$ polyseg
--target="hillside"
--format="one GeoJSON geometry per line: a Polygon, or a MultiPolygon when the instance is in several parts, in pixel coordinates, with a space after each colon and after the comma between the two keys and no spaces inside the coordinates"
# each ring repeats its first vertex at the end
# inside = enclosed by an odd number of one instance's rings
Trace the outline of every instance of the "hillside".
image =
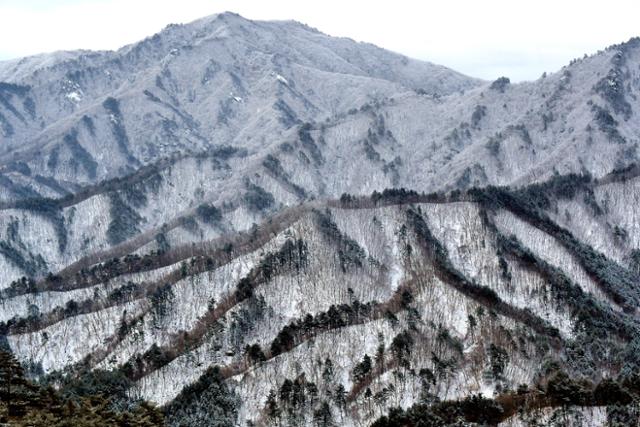
{"type": "Polygon", "coordinates": [[[24,372],[28,400],[21,415],[0,406],[0,422],[52,425],[68,414],[92,413],[87,422],[125,425],[129,416],[157,424],[157,404],[167,425],[316,425],[375,426],[420,425],[631,425],[638,422],[639,376],[640,229],[635,208],[640,197],[637,106],[640,87],[640,45],[637,38],[578,60],[533,82],[514,84],[504,77],[489,83],[352,40],[331,37],[295,21],[260,22],[226,12],[183,25],[171,25],[152,37],[112,52],[59,52],[0,63],[0,374],[19,361],[24,372]]]}
{"type": "Polygon", "coordinates": [[[154,251],[153,234],[169,245],[180,245],[246,229],[282,208],[310,200],[339,197],[343,193],[362,194],[402,187],[422,192],[487,185],[523,185],[566,173],[589,173],[598,178],[637,161],[637,130],[634,115],[638,86],[638,44],[636,39],[576,62],[533,83],[511,84],[505,78],[486,84],[438,66],[408,59],[372,46],[333,38],[294,22],[252,22],[233,14],[222,14],[181,26],[171,26],[153,37],[115,52],[69,52],[0,63],[0,73],[7,81],[1,85],[0,119],[5,125],[0,183],[2,250],[0,266],[8,282],[22,276],[41,276],[138,236],[131,250],[154,251]],[[217,227],[202,226],[190,218],[203,203],[220,211],[217,227]]]}
{"type": "Polygon", "coordinates": [[[114,52],[73,52],[0,63],[0,74],[2,101],[3,158],[5,163],[23,162],[66,187],[65,183],[78,184],[117,176],[176,153],[199,153],[217,144],[239,144],[252,153],[283,138],[289,129],[302,122],[319,120],[362,105],[374,98],[384,98],[407,90],[420,88],[430,92],[448,93],[474,86],[477,82],[445,68],[409,59],[373,46],[329,37],[297,22],[252,22],[230,12],[205,18],[187,25],[172,25],[152,37],[114,52]]]}
{"type": "MultiPolygon", "coordinates": [[[[33,372],[51,376],[94,369],[115,370],[132,381],[131,395],[165,406],[171,426],[190,419],[195,425],[210,416],[204,399],[224,399],[230,424],[311,423],[318,410],[342,425],[368,425],[393,407],[407,407],[420,402],[461,401],[474,393],[501,402],[539,387],[551,395],[538,412],[560,405],[556,399],[570,398],[594,418],[612,416],[595,390],[607,377],[631,384],[638,363],[631,343],[637,335],[638,271],[607,257],[554,222],[545,212],[581,199],[582,191],[593,195],[600,213],[591,212],[590,221],[605,221],[617,212],[606,206],[607,194],[614,186],[638,193],[638,177],[618,174],[602,182],[573,176],[517,191],[491,188],[449,195],[425,195],[392,190],[370,198],[345,197],[340,201],[289,208],[247,233],[144,257],[129,256],[71,275],[63,275],[6,290],[3,304],[7,341],[15,356],[33,372]],[[581,380],[574,386],[597,397],[551,396],[553,381],[566,381],[562,375],[581,380]],[[601,354],[602,345],[611,349],[607,356],[601,354]]],[[[496,418],[514,424],[515,411],[496,418]]]]}

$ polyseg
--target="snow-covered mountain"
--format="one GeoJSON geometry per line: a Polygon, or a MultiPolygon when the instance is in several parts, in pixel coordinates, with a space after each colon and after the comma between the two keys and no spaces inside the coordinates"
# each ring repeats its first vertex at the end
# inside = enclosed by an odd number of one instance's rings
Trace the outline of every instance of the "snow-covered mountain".
{"type": "Polygon", "coordinates": [[[382,99],[410,89],[447,94],[474,86],[479,82],[442,67],[410,59],[373,46],[330,37],[296,22],[252,22],[230,13],[205,18],[187,25],[172,25],[152,37],[114,52],[66,52],[0,63],[0,81],[7,82],[2,88],[3,153],[7,162],[22,161],[59,181],[92,182],[121,174],[175,153],[201,153],[216,144],[238,143],[253,153],[282,141],[288,130],[303,122],[321,120],[360,106],[373,99],[382,99]]]}
{"type": "Polygon", "coordinates": [[[0,62],[0,303],[1,341],[32,374],[54,381],[102,369],[126,379],[130,396],[164,405],[169,425],[205,425],[214,418],[222,425],[372,425],[413,425],[416,417],[511,425],[586,419],[588,425],[602,425],[636,413],[625,399],[603,399],[602,387],[618,387],[629,397],[638,392],[636,344],[639,336],[636,308],[640,298],[640,231],[634,207],[640,194],[638,171],[640,44],[636,38],[577,61],[534,82],[513,84],[505,77],[485,82],[369,45],[332,37],[297,22],[255,22],[227,12],[183,25],[172,25],[152,37],[114,52],[63,52],[0,62]]]}

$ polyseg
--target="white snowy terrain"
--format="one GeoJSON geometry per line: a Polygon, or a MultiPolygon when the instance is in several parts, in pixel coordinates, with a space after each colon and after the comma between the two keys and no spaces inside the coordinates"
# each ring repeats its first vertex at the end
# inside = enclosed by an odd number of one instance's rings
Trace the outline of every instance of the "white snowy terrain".
{"type": "MultiPolygon", "coordinates": [[[[130,398],[147,400],[165,408],[168,425],[206,425],[207,416],[223,425],[389,425],[378,419],[414,413],[479,396],[501,406],[500,425],[620,425],[620,410],[598,386],[615,379],[632,392],[639,368],[640,248],[638,142],[640,138],[640,43],[637,38],[581,59],[536,81],[514,84],[504,77],[489,83],[350,39],[332,37],[294,21],[261,22],[225,12],[184,25],[171,25],[156,35],[115,51],[56,52],[0,63],[0,346],[8,348],[33,377],[56,379],[103,369],[128,379],[130,398]],[[553,387],[568,374],[582,392],[568,397],[553,387]]],[[[482,425],[484,421],[460,413],[461,420],[482,425]]],[[[625,416],[637,415],[637,407],[628,404],[625,416]]]]}

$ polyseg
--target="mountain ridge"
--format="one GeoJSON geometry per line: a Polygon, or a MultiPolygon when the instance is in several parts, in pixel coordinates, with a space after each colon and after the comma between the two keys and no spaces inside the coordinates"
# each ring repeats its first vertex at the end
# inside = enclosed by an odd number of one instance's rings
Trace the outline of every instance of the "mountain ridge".
{"type": "MultiPolygon", "coordinates": [[[[364,234],[360,234],[362,232],[357,231],[353,226],[363,220],[362,214],[369,211],[370,213],[366,213],[365,216],[373,219],[365,220],[363,224],[367,230],[369,227],[366,224],[368,221],[373,221],[374,230],[376,227],[376,218],[379,218],[377,221],[384,221],[383,224],[386,224],[388,220],[384,219],[386,215],[396,215],[394,212],[398,209],[397,212],[401,215],[398,218],[399,221],[404,215],[402,212],[409,202],[408,218],[416,218],[418,222],[415,223],[419,227],[427,227],[433,230],[432,232],[427,231],[425,237],[429,241],[440,241],[441,243],[434,243],[436,248],[438,245],[446,245],[447,249],[436,249],[435,253],[443,253],[446,254],[448,251],[449,255],[431,255],[436,257],[436,260],[441,256],[450,256],[451,261],[446,261],[445,264],[440,264],[444,266],[443,268],[450,269],[450,273],[447,274],[454,274],[451,277],[462,274],[462,277],[470,272],[468,268],[474,269],[481,266],[472,259],[471,260],[465,260],[464,256],[460,258],[461,255],[467,250],[463,248],[466,246],[464,244],[460,246],[460,243],[457,243],[457,241],[446,237],[448,233],[451,233],[452,231],[446,224],[439,224],[440,221],[450,221],[446,218],[449,217],[455,212],[459,212],[453,215],[462,215],[456,221],[462,220],[466,227],[471,227],[473,221],[480,221],[480,223],[485,220],[481,220],[482,215],[478,216],[478,213],[474,213],[473,202],[462,201],[455,196],[453,200],[449,200],[450,196],[443,198],[442,195],[421,196],[416,194],[408,193],[406,191],[388,191],[379,195],[373,195],[369,202],[366,198],[362,198],[358,201],[348,196],[343,197],[342,201],[336,202],[336,205],[342,205],[348,209],[344,213],[340,213],[341,209],[336,210],[335,208],[331,208],[332,212],[329,217],[324,216],[329,214],[322,213],[322,211],[315,210],[317,213],[313,213],[315,211],[312,209],[308,211],[314,215],[316,215],[316,220],[313,221],[321,221],[315,223],[324,228],[326,231],[322,231],[321,233],[330,233],[325,235],[331,240],[327,240],[327,243],[332,244],[331,242],[334,242],[339,245],[348,245],[343,248],[354,247],[366,248],[366,253],[369,253],[370,258],[372,255],[374,256],[375,259],[379,259],[379,262],[384,262],[384,265],[390,261],[382,261],[386,259],[384,254],[388,249],[385,249],[381,246],[379,249],[374,249],[374,246],[371,246],[371,242],[375,242],[379,237],[372,236],[369,238],[369,243],[367,243],[367,239],[364,234]],[[426,209],[429,213],[428,216],[423,217],[424,213],[418,216],[417,216],[419,211],[412,211],[417,202],[421,209],[426,209]],[[465,270],[460,270],[460,271],[466,271],[466,273],[457,273],[455,271],[459,268],[464,268],[465,270]],[[464,219],[467,215],[471,215],[467,218],[472,219],[472,218],[478,218],[468,222],[464,219]],[[350,230],[349,235],[342,230],[350,230]],[[353,208],[349,214],[349,206],[352,206],[353,208]],[[344,221],[348,218],[352,218],[346,223],[344,221]],[[387,203],[392,203],[386,208],[387,203]],[[346,224],[351,224],[351,226],[345,226],[346,224]],[[348,243],[348,242],[357,242],[357,243],[348,243]],[[442,198],[441,201],[436,200],[442,198]],[[428,221],[428,225],[424,221],[428,221]],[[373,255],[376,252],[378,255],[373,255]],[[454,264],[447,264],[453,262],[454,264]],[[361,203],[365,204],[360,206],[361,203]],[[433,204],[435,201],[437,204],[433,204]],[[451,265],[448,268],[447,265],[451,265]],[[351,240],[355,238],[356,240],[351,240]],[[381,250],[382,252],[377,252],[381,250]]],[[[551,317],[547,317],[552,320],[556,325],[562,325],[562,323],[558,323],[561,318],[567,316],[562,314],[562,310],[560,308],[557,309],[560,310],[556,315],[545,310],[549,310],[544,308],[544,305],[536,305],[531,300],[528,301],[524,300],[519,302],[518,292],[514,292],[513,288],[505,294],[502,293],[506,290],[499,288],[502,296],[498,297],[495,290],[491,290],[495,284],[489,286],[479,293],[480,296],[480,300],[484,300],[485,307],[492,307],[491,309],[501,314],[501,309],[498,308],[500,306],[496,306],[496,298],[509,298],[511,301],[507,307],[511,307],[511,304],[526,304],[526,307],[529,307],[529,310],[533,310],[533,313],[541,313],[537,315],[551,316],[551,317]],[[511,295],[507,297],[506,295],[511,295]]],[[[158,356],[157,354],[162,354],[159,351],[174,351],[182,346],[175,343],[171,344],[164,348],[152,347],[149,354],[142,356],[141,360],[145,361],[142,365],[136,365],[135,363],[132,366],[149,366],[150,363],[158,363],[152,360],[158,360],[161,361],[160,363],[167,363],[167,360],[171,360],[176,357],[174,356],[168,359],[163,356],[158,356]],[[152,357],[151,354],[156,354],[157,355],[152,357]]],[[[286,243],[292,241],[290,240],[293,237],[290,235],[287,237],[287,233],[277,232],[277,231],[258,231],[257,234],[259,236],[267,236],[267,239],[270,239],[271,237],[280,235],[284,237],[276,238],[276,241],[270,246],[277,253],[287,246],[286,243]],[[278,242],[284,242],[284,245],[278,242]]],[[[352,251],[351,249],[348,252],[344,252],[344,260],[348,262],[345,272],[355,269],[356,272],[361,268],[365,268],[364,272],[371,268],[373,273],[378,268],[375,263],[371,264],[371,267],[365,267],[365,264],[362,264],[362,267],[359,267],[354,263],[358,259],[362,259],[363,255],[357,255],[362,249],[352,251]],[[352,255],[346,255],[350,253],[352,255]]],[[[158,383],[159,378],[152,379],[155,378],[153,375],[150,378],[145,379],[141,384],[144,391],[148,386],[157,391],[147,390],[142,392],[149,398],[150,395],[146,394],[150,392],[157,393],[160,392],[163,396],[166,396],[165,393],[168,391],[167,386],[162,381],[158,383]]],[[[33,332],[27,332],[25,335],[14,335],[16,332],[9,332],[8,337],[11,341],[12,347],[19,352],[17,354],[22,356],[19,357],[24,357],[22,351],[22,344],[17,344],[28,336],[34,336],[41,333],[42,330],[39,332],[37,330],[33,332]],[[13,341],[17,339],[18,341],[13,341]]],[[[541,247],[536,246],[540,243],[534,243],[530,241],[529,244],[534,244],[530,247],[535,251],[535,255],[531,252],[530,255],[517,255],[517,256],[522,256],[522,260],[531,259],[531,256],[533,259],[541,259],[536,257],[541,257],[549,260],[549,249],[546,250],[541,247]]],[[[510,252],[504,252],[501,256],[509,260],[507,262],[508,267],[506,267],[509,272],[509,277],[521,277],[518,280],[520,284],[526,283],[523,280],[523,277],[518,276],[524,273],[516,268],[517,264],[512,264],[513,262],[510,257],[514,255],[510,255],[510,252]]],[[[192,271],[201,261],[192,262],[186,265],[183,262],[181,267],[180,261],[173,264],[174,266],[174,275],[177,274],[175,278],[184,277],[184,273],[180,273],[180,270],[187,268],[187,277],[194,273],[195,271],[192,271]]],[[[569,178],[566,180],[566,184],[559,184],[564,181],[558,181],[558,184],[549,184],[549,188],[557,187],[559,189],[565,188],[577,188],[579,192],[580,184],[574,184],[581,182],[581,178],[569,178]]],[[[498,279],[499,277],[505,277],[503,276],[505,273],[500,273],[498,269],[496,272],[490,272],[488,270],[489,276],[483,276],[484,273],[480,273],[480,276],[477,277],[481,283],[493,283],[496,280],[500,281],[508,279],[498,279]]],[[[553,338],[553,336],[560,336],[571,341],[574,332],[571,332],[571,327],[569,329],[565,329],[567,326],[561,326],[560,330],[554,328],[555,332],[552,330],[549,332],[553,338]]],[[[268,304],[274,304],[276,301],[280,301],[279,304],[287,304],[287,301],[282,301],[281,299],[280,291],[274,290],[275,293],[262,294],[267,288],[261,291],[259,295],[263,295],[266,298],[269,295],[269,299],[267,301],[270,301],[268,304]],[[275,300],[271,299],[275,297],[275,300]]],[[[318,249],[313,249],[305,246],[304,252],[307,253],[303,259],[308,259],[311,262],[317,254],[320,254],[322,251],[318,252],[318,249]]],[[[307,234],[307,237],[302,240],[298,240],[298,242],[304,242],[304,245],[309,245],[313,243],[314,246],[323,241],[324,238],[313,238],[307,234]]],[[[575,277],[578,282],[575,282],[581,284],[579,286],[593,286],[593,285],[588,285],[589,282],[591,280],[574,273],[569,273],[569,277],[575,277]]],[[[316,304],[316,303],[329,304],[329,302],[335,302],[336,300],[334,298],[324,299],[324,298],[309,299],[306,304],[316,304]]],[[[464,292],[471,292],[472,295],[478,291],[474,290],[476,288],[473,287],[478,286],[469,281],[459,289],[464,292]]],[[[223,309],[223,307],[227,307],[225,310],[232,308],[233,306],[226,303],[224,298],[221,299],[216,298],[216,303],[215,310],[223,309]]],[[[275,267],[281,261],[277,261],[276,264],[266,263],[265,261],[260,261],[258,264],[253,264],[257,266],[253,268],[264,268],[268,266],[272,266],[268,268],[275,268],[274,271],[278,271],[278,267],[275,267]]],[[[414,295],[402,297],[403,300],[406,300],[403,304],[411,306],[410,300],[417,297],[416,295],[420,295],[420,292],[424,292],[424,290],[419,292],[416,289],[410,293],[414,295]]],[[[44,330],[48,331],[48,334],[54,334],[57,328],[60,328],[59,322],[55,322],[48,326],[46,324],[44,330]]],[[[265,226],[268,227],[277,227],[276,229],[285,230],[290,226],[284,225],[276,225],[281,223],[280,221],[267,222],[265,226]]],[[[596,297],[607,304],[610,304],[606,296],[601,295],[594,291],[594,289],[588,291],[589,294],[596,295],[596,297]]],[[[188,335],[190,338],[187,338],[187,335],[184,336],[184,338],[180,338],[182,333],[180,331],[173,339],[187,339],[187,343],[189,342],[190,339],[194,339],[198,335],[191,332],[188,335]]],[[[92,315],[91,312],[87,312],[86,314],[80,310],[74,317],[67,318],[67,322],[75,318],[81,318],[92,315]]],[[[126,322],[129,326],[126,327],[127,330],[132,327],[135,329],[137,322],[135,317],[126,322]]],[[[277,275],[285,274],[285,276],[288,274],[286,269],[277,273],[276,276],[265,276],[268,277],[267,281],[272,281],[277,279],[274,278],[278,277],[277,275]]],[[[269,355],[269,357],[264,362],[257,362],[258,366],[262,366],[261,363],[264,363],[265,368],[276,362],[276,358],[272,363],[269,355]]],[[[242,298],[256,298],[252,296],[253,292],[256,292],[264,285],[260,285],[258,281],[256,290],[246,294],[242,298]]],[[[495,206],[491,209],[498,209],[499,210],[504,209],[505,206],[510,209],[509,205],[493,205],[494,202],[491,202],[492,204],[486,205],[488,207],[495,206]]],[[[184,358],[175,359],[176,363],[182,364],[187,363],[188,367],[193,363],[184,358]]],[[[396,292],[398,295],[404,295],[405,290],[407,293],[409,288],[404,288],[399,285],[396,292]]],[[[538,329],[541,325],[544,325],[545,322],[541,320],[535,320],[531,324],[535,326],[535,329],[538,329]]],[[[183,377],[184,373],[177,374],[175,373],[171,375],[172,381],[174,381],[174,386],[176,380],[183,377]]],[[[527,191],[534,191],[540,194],[540,197],[546,197],[545,195],[547,192],[542,189],[532,189],[527,191]]],[[[556,265],[566,265],[566,261],[561,261],[561,258],[551,258],[556,265]]],[[[570,198],[577,197],[562,190],[557,194],[561,194],[563,198],[569,197],[570,198]]],[[[504,227],[504,224],[509,224],[504,222],[502,219],[499,219],[504,217],[502,213],[494,218],[498,219],[498,224],[503,224],[500,227],[504,227]]],[[[522,232],[531,234],[531,231],[526,231],[526,229],[518,228],[518,237],[521,238],[526,235],[520,234],[522,232]]],[[[555,304],[559,304],[558,307],[561,307],[566,302],[570,301],[566,297],[557,301],[555,304]]],[[[464,239],[476,239],[479,233],[476,230],[464,239]]],[[[372,292],[359,286],[351,289],[356,292],[372,292]]],[[[183,290],[181,292],[187,291],[192,285],[186,287],[184,285],[177,286],[173,292],[177,292],[181,286],[183,290]]],[[[304,226],[294,226],[294,228],[300,230],[297,233],[308,233],[308,231],[304,231],[306,227],[304,226]]],[[[320,262],[320,264],[317,264],[319,267],[321,264],[323,267],[320,268],[326,268],[327,262],[324,258],[314,262],[320,262]]],[[[194,256],[196,257],[192,259],[197,260],[199,255],[187,252],[183,253],[183,256],[192,257],[194,256]]],[[[212,264],[209,268],[219,269],[218,268],[225,268],[224,264],[221,265],[216,263],[212,264]]],[[[145,277],[149,277],[148,274],[138,275],[139,279],[143,280],[141,283],[144,286],[145,277]]],[[[194,344],[186,344],[183,351],[189,352],[194,344]]],[[[103,312],[103,315],[106,315],[108,311],[113,309],[98,308],[98,312],[103,312]]],[[[49,338],[50,341],[48,341],[50,344],[46,344],[47,346],[57,345],[53,337],[49,338]]],[[[196,300],[191,300],[190,298],[183,300],[183,303],[194,304],[196,300]]],[[[227,282],[226,288],[233,293],[233,288],[228,288],[233,282],[227,282]]],[[[433,301],[442,304],[443,301],[439,296],[433,301]]],[[[218,257],[208,250],[203,253],[208,253],[213,256],[213,259],[216,259],[218,257]]],[[[238,285],[238,288],[234,291],[237,296],[242,286],[238,285]]],[[[266,258],[265,259],[271,257],[268,251],[263,252],[266,258]]],[[[438,287],[435,288],[429,287],[434,285],[427,285],[427,288],[424,289],[432,289],[434,292],[438,287]]],[[[602,185],[608,186],[613,184],[608,179],[607,182],[602,185]]],[[[363,310],[361,315],[366,316],[367,310],[362,308],[360,310],[363,310]]],[[[387,320],[384,321],[393,323],[394,321],[390,320],[388,314],[386,315],[387,320]]],[[[276,285],[277,282],[271,283],[270,286],[280,287],[281,285],[276,285]]],[[[200,290],[198,292],[203,292],[206,288],[196,287],[194,290],[199,288],[200,290]]],[[[442,314],[448,315],[447,309],[443,308],[442,314]]],[[[186,295],[178,297],[177,293],[173,298],[185,298],[186,295]]],[[[208,366],[199,361],[197,366],[208,366]]],[[[457,231],[453,231],[454,235],[462,230],[463,233],[466,231],[463,229],[457,231]]],[[[534,262],[542,263],[540,265],[544,266],[544,261],[539,260],[534,262]]],[[[136,301],[135,299],[127,303],[126,306],[129,307],[132,302],[136,301]]],[[[570,325],[574,320],[570,320],[567,318],[563,322],[568,321],[570,325]]],[[[513,205],[514,208],[520,209],[518,206],[521,206],[520,204],[513,205]]],[[[339,273],[340,267],[336,267],[340,276],[346,273],[339,273]]],[[[631,178],[634,183],[634,186],[636,185],[637,179],[631,178]]],[[[152,400],[158,402],[158,397],[153,397],[152,400]]],[[[295,224],[297,220],[293,219],[293,222],[289,222],[289,224],[295,224]]],[[[160,283],[167,283],[164,279],[160,279],[160,283]]],[[[511,230],[515,230],[513,225],[508,226],[511,230]]],[[[118,288],[113,287],[113,284],[109,289],[117,290],[118,288]]],[[[198,359],[205,357],[202,353],[200,356],[197,356],[198,359]]],[[[455,316],[451,320],[455,322],[458,322],[455,316]]],[[[490,195],[493,190],[488,190],[487,195],[490,195]]],[[[629,315],[617,314],[615,316],[628,316],[629,315]]],[[[78,310],[80,308],[77,305],[73,310],[78,310]]],[[[337,326],[340,328],[345,326],[340,326],[342,323],[338,323],[337,326]]],[[[530,298],[538,298],[532,296],[536,294],[530,294],[530,298]]],[[[197,304],[206,302],[206,298],[197,304]]],[[[361,304],[367,304],[367,298],[361,304]]],[[[334,258],[334,262],[338,262],[338,258],[334,258]]],[[[418,264],[412,263],[416,269],[418,264]]],[[[453,280],[469,280],[469,279],[453,279],[453,280]]],[[[492,234],[491,228],[486,229],[492,234]]],[[[156,315],[149,317],[149,319],[155,318],[156,315]]],[[[157,318],[157,321],[161,321],[162,317],[157,318]]],[[[360,280],[362,280],[362,274],[359,274],[360,280]]],[[[330,279],[330,283],[336,283],[332,281],[335,279],[330,279]]],[[[119,280],[116,283],[126,283],[119,280]]],[[[601,308],[597,308],[597,310],[603,310],[603,305],[601,308]]],[[[253,270],[242,269],[245,271],[253,271],[253,270]]],[[[173,305],[173,309],[177,308],[178,306],[173,305]]],[[[216,320],[214,317],[212,320],[209,320],[209,322],[216,320]]],[[[625,177],[622,182],[630,177],[625,177]]],[[[302,269],[312,268],[307,266],[302,269]]],[[[452,301],[458,301],[458,298],[454,299],[452,301]]],[[[246,277],[251,277],[252,273],[249,273],[249,276],[246,277]]],[[[303,309],[301,312],[304,313],[306,310],[303,309]]],[[[56,364],[46,366],[57,366],[56,364]]],[[[282,259],[287,260],[288,256],[282,259]]],[[[210,288],[211,291],[217,288],[210,288]]],[[[329,332],[322,332],[323,335],[329,332]]],[[[286,353],[281,356],[286,357],[286,353]]],[[[10,298],[8,301],[15,297],[9,297],[10,298]]],[[[587,319],[579,321],[588,321],[587,319]]],[[[163,397],[162,399],[167,399],[167,397],[163,397]]],[[[592,184],[588,184],[587,188],[592,184]]],[[[276,259],[280,256],[276,255],[276,259]]],[[[177,302],[176,300],[173,304],[176,304],[177,302]]],[[[264,369],[256,367],[256,369],[264,369]]],[[[346,295],[349,295],[349,292],[346,293],[346,295]]],[[[104,360],[102,357],[99,360],[104,360]]],[[[417,278],[422,277],[418,275],[417,278]]],[[[553,286],[560,286],[559,284],[553,286]]],[[[591,296],[587,298],[594,298],[591,296]]],[[[132,344],[125,344],[128,346],[132,344]]],[[[117,362],[110,362],[110,363],[117,363],[117,362]]],[[[124,368],[125,370],[131,368],[124,368]]],[[[133,378],[138,377],[134,375],[133,378]]],[[[501,252],[499,251],[497,253],[500,254],[501,252]]],[[[360,298],[356,299],[357,302],[360,298]]],[[[475,199],[477,196],[473,196],[475,199]]],[[[555,200],[553,203],[557,203],[555,200]]],[[[539,209],[539,208],[533,208],[533,209],[539,209]]],[[[257,243],[259,246],[261,243],[257,243]]],[[[135,260],[132,257],[131,260],[135,260]]],[[[481,270],[477,270],[479,273],[481,270]]],[[[452,280],[452,279],[446,279],[446,280],[452,280]]],[[[187,283],[191,283],[188,280],[187,283]]],[[[477,288],[477,289],[483,289],[483,288],[477,288]]],[[[138,300],[138,301],[145,301],[143,300],[138,300]]],[[[67,304],[68,307],[72,307],[67,304]]],[[[600,307],[596,304],[596,307],[600,307]]],[[[609,313],[615,313],[615,311],[609,313]]],[[[18,334],[22,334],[19,331],[18,334]]],[[[311,351],[310,349],[305,351],[311,351]]],[[[512,355],[510,357],[516,357],[512,355]]],[[[153,368],[154,370],[159,368],[153,368]]],[[[312,273],[311,274],[317,274],[317,273],[312,273]]],[[[552,192],[551,194],[556,194],[552,192]]],[[[464,235],[459,235],[460,237],[464,235]]],[[[288,263],[289,261],[284,261],[288,263]]],[[[548,267],[543,267],[543,268],[548,268],[548,267]]],[[[552,269],[548,271],[553,271],[552,269]]],[[[425,274],[424,272],[420,274],[425,274]]],[[[385,275],[390,273],[385,273],[385,275]]],[[[443,288],[443,290],[448,288],[443,288]]],[[[297,325],[297,323],[292,324],[297,325]]],[[[167,332],[162,332],[162,334],[167,332]]],[[[272,348],[277,348],[272,346],[272,348]]],[[[126,355],[128,351],[125,352],[126,355]]],[[[249,236],[251,233],[248,233],[249,236]]],[[[477,250],[480,250],[480,247],[477,250]]],[[[286,249],[287,252],[289,249],[286,249]]],[[[514,252],[515,255],[517,252],[514,252]]],[[[544,328],[541,331],[545,330],[544,328]]],[[[127,338],[128,341],[130,338],[127,338]]],[[[264,398],[264,395],[261,396],[264,398]]],[[[219,315],[216,316],[218,318],[219,315]]],[[[149,374],[147,374],[143,378],[149,374]]]]}
{"type": "Polygon", "coordinates": [[[587,419],[591,425],[638,421],[630,401],[640,395],[636,380],[640,267],[640,228],[633,206],[638,203],[640,46],[637,38],[572,63],[533,82],[513,84],[505,76],[488,83],[353,40],[331,37],[296,22],[254,22],[226,12],[183,25],[172,25],[142,41],[111,52],[63,54],[27,59],[13,72],[0,62],[0,80],[23,73],[20,79],[0,83],[0,273],[0,346],[25,367],[26,376],[66,390],[76,380],[96,391],[116,382],[128,406],[142,400],[161,405],[167,425],[323,425],[383,425],[433,420],[434,426],[457,422],[525,426],[538,419],[550,425],[587,419]],[[618,391],[605,400],[602,387],[618,391]],[[33,71],[44,60],[55,65],[33,71]]]}

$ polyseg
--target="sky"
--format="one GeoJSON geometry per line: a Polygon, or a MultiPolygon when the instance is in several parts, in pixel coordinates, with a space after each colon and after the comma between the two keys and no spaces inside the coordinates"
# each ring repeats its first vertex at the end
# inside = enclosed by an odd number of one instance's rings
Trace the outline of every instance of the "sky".
{"type": "Polygon", "coordinates": [[[502,76],[510,77],[512,81],[534,80],[544,72],[554,72],[573,59],[640,35],[640,0],[535,0],[397,0],[393,1],[363,0],[0,0],[0,60],[59,50],[84,49],[115,49],[154,34],[170,23],[185,23],[201,17],[224,11],[232,11],[250,19],[296,19],[329,34],[369,42],[411,57],[445,65],[468,75],[489,80],[502,76]]]}

